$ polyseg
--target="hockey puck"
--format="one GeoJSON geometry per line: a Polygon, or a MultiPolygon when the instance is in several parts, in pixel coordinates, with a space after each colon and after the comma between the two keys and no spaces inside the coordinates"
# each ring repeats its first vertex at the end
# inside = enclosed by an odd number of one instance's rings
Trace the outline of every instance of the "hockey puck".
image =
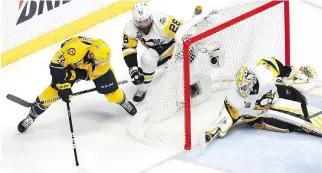
{"type": "Polygon", "coordinates": [[[218,62],[218,56],[214,57],[211,58],[211,63],[213,64],[217,64],[218,62]]]}

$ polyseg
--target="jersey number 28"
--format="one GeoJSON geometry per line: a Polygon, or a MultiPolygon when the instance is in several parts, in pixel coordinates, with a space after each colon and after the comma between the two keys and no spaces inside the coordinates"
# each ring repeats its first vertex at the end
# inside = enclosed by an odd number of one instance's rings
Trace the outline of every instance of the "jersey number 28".
{"type": "Polygon", "coordinates": [[[169,26],[169,30],[175,33],[176,33],[179,28],[180,24],[180,22],[174,19],[173,19],[171,24],[169,26]]]}

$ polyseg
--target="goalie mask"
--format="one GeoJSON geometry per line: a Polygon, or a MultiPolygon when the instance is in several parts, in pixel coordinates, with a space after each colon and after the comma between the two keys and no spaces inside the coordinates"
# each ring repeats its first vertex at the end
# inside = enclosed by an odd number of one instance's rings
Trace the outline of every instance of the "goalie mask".
{"type": "Polygon", "coordinates": [[[237,86],[240,93],[243,98],[247,98],[247,97],[253,90],[254,86],[257,82],[257,79],[254,73],[247,68],[247,66],[242,66],[244,67],[241,67],[237,74],[236,78],[237,82],[237,86]]]}

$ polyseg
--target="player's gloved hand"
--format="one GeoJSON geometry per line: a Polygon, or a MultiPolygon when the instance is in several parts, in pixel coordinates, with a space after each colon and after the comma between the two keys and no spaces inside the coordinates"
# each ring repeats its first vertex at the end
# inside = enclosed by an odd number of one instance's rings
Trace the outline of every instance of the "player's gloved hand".
{"type": "Polygon", "coordinates": [[[66,102],[70,102],[70,99],[69,101],[71,94],[72,96],[71,84],[67,82],[62,84],[57,84],[56,86],[58,90],[58,94],[61,99],[65,102],[68,103],[66,102]]]}
{"type": "Polygon", "coordinates": [[[86,70],[80,69],[70,69],[66,71],[65,79],[64,80],[72,84],[79,82],[81,80],[89,80],[88,74],[86,70]]]}
{"type": "Polygon", "coordinates": [[[70,102],[70,100],[69,99],[72,94],[72,90],[70,89],[64,89],[66,90],[62,90],[58,91],[58,94],[61,99],[65,102],[68,103],[66,102],[70,102]]]}
{"type": "Polygon", "coordinates": [[[139,85],[143,83],[144,81],[144,77],[143,73],[142,75],[143,71],[140,67],[133,66],[135,67],[130,68],[129,71],[130,77],[131,75],[132,83],[135,85],[139,85]]]}
{"type": "Polygon", "coordinates": [[[88,74],[86,70],[80,69],[75,69],[70,72],[73,73],[73,71],[74,71],[76,75],[76,79],[79,80],[89,80],[88,74]]]}

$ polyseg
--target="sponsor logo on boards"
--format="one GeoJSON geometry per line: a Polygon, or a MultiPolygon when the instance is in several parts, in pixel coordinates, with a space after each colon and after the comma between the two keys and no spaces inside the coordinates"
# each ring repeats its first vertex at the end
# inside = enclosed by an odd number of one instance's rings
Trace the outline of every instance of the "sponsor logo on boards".
{"type": "Polygon", "coordinates": [[[27,21],[38,15],[38,16],[43,14],[46,11],[50,11],[63,5],[71,1],[72,0],[20,0],[19,3],[19,10],[22,8],[21,12],[17,21],[16,25],[18,25],[27,21]]]}

